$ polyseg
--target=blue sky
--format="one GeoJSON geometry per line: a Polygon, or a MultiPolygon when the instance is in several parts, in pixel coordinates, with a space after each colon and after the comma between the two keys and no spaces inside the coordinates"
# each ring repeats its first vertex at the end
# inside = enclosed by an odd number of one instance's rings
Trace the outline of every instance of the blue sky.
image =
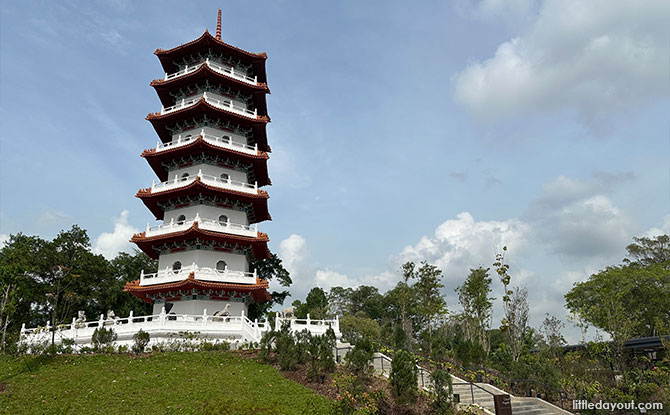
{"type": "Polygon", "coordinates": [[[35,1],[7,2],[0,12],[0,154],[0,239],[17,231],[49,238],[75,223],[88,230],[95,251],[110,257],[131,247],[127,239],[154,219],[133,194],[150,183],[154,175],[139,153],[154,146],[157,136],[144,117],[161,106],[149,82],[164,75],[153,50],[174,47],[215,29],[217,8],[223,8],[223,40],[247,50],[267,53],[271,147],[269,205],[273,220],[260,226],[294,275],[294,293],[301,298],[311,286],[372,284],[385,291],[398,281],[398,265],[407,260],[427,260],[443,268],[449,307],[458,310],[453,289],[463,281],[470,267],[490,266],[498,247],[508,245],[513,285],[528,286],[533,324],[538,327],[547,311],[565,318],[562,295],[578,280],[623,258],[631,237],[670,232],[670,151],[667,23],[670,5],[661,1],[510,0],[397,2],[393,1],[343,2],[278,1],[262,3],[227,2],[127,1],[35,1]]]}

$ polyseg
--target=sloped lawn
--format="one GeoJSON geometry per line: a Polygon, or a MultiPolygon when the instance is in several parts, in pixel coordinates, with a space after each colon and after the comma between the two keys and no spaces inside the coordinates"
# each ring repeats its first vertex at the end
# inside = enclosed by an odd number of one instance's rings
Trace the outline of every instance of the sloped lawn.
{"type": "Polygon", "coordinates": [[[271,366],[262,364],[234,352],[168,352],[139,357],[121,354],[111,355],[66,355],[35,361],[31,357],[19,358],[0,357],[0,414],[209,414],[261,415],[266,414],[327,414],[332,401],[301,385],[285,378],[271,366]]]}

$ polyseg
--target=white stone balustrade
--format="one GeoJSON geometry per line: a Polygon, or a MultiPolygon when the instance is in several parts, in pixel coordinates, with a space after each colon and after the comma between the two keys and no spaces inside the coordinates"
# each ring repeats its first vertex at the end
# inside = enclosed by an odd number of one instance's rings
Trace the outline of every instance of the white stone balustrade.
{"type": "Polygon", "coordinates": [[[198,103],[202,97],[206,102],[213,106],[245,116],[253,119],[257,118],[257,110],[255,109],[251,110],[241,106],[234,104],[232,100],[220,100],[207,95],[204,91],[202,95],[187,99],[183,99],[179,101],[175,105],[168,107],[161,107],[161,115],[163,115],[185,108],[192,106],[198,103]]]}
{"type": "Polygon", "coordinates": [[[184,136],[180,135],[174,140],[167,143],[157,142],[155,150],[157,152],[179,147],[186,145],[194,141],[201,136],[208,143],[222,148],[226,148],[254,155],[258,154],[258,148],[257,144],[252,146],[236,142],[229,136],[225,136],[220,137],[204,133],[204,129],[202,129],[200,135],[194,135],[184,136]]]}
{"type": "Polygon", "coordinates": [[[338,316],[331,320],[317,320],[311,319],[309,313],[306,319],[286,318],[281,318],[278,313],[275,318],[275,328],[280,328],[284,324],[288,324],[292,333],[306,330],[315,335],[323,335],[331,327],[335,333],[337,339],[341,338],[338,316]]]}
{"type": "Polygon", "coordinates": [[[199,228],[212,231],[251,237],[256,237],[258,232],[258,228],[256,224],[250,226],[246,225],[232,223],[228,220],[224,221],[202,218],[198,214],[193,218],[180,221],[175,221],[173,217],[170,222],[154,226],[147,225],[145,236],[150,237],[187,230],[192,226],[194,222],[197,222],[199,228]]]}
{"type": "Polygon", "coordinates": [[[140,286],[144,286],[165,283],[183,281],[192,271],[194,274],[194,278],[198,280],[223,283],[246,284],[256,284],[257,271],[249,272],[229,270],[227,267],[221,270],[205,267],[200,267],[194,263],[189,266],[183,267],[178,270],[173,270],[170,266],[155,273],[146,273],[142,270],[140,276],[140,286]]]}
{"type": "MultiPolygon", "coordinates": [[[[268,322],[251,321],[243,314],[236,316],[218,316],[208,315],[206,310],[200,315],[166,314],[164,307],[159,315],[133,316],[132,312],[125,318],[106,319],[103,314],[96,320],[77,323],[74,317],[71,324],[60,325],[56,328],[54,338],[56,344],[60,344],[64,339],[73,339],[76,347],[91,346],[93,332],[99,327],[112,328],[117,335],[116,345],[124,344],[129,345],[133,344],[132,336],[140,330],[149,333],[151,340],[150,345],[158,343],[179,340],[179,332],[198,332],[201,338],[211,340],[236,340],[242,342],[259,342],[263,334],[270,329],[268,322]]],[[[20,342],[30,347],[34,345],[43,344],[51,341],[51,328],[47,323],[46,327],[26,329],[23,324],[20,334],[20,342]]]]}
{"type": "Polygon", "coordinates": [[[224,75],[247,83],[251,85],[257,85],[257,76],[251,77],[238,71],[235,71],[234,67],[210,61],[208,57],[205,61],[195,65],[187,66],[183,69],[177,72],[170,74],[165,73],[164,81],[171,80],[186,75],[195,71],[201,67],[204,63],[206,65],[215,71],[224,75]]]}
{"type": "Polygon", "coordinates": [[[200,169],[196,176],[178,177],[180,176],[175,175],[174,179],[158,183],[152,182],[151,193],[157,193],[168,190],[187,186],[193,182],[199,176],[203,183],[217,187],[252,194],[258,194],[258,186],[256,181],[254,184],[247,183],[240,181],[203,174],[200,169]]]}

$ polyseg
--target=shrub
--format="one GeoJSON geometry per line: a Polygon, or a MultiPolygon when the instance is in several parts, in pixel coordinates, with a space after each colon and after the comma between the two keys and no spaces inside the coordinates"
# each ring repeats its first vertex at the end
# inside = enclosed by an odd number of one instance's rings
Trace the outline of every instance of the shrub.
{"type": "Polygon", "coordinates": [[[450,415],[454,413],[454,406],[451,397],[453,390],[451,377],[450,373],[439,366],[431,374],[432,384],[432,391],[433,399],[431,403],[434,415],[450,415]]]}
{"type": "Polygon", "coordinates": [[[371,365],[374,355],[374,350],[371,341],[366,338],[361,338],[354,344],[354,348],[346,355],[347,368],[357,377],[363,380],[367,378],[371,375],[371,365]]]}
{"type": "Polygon", "coordinates": [[[418,372],[415,360],[409,352],[405,350],[400,350],[395,355],[392,361],[390,380],[392,393],[397,402],[402,405],[410,404],[415,402],[418,394],[418,372]]]}
{"type": "Polygon", "coordinates": [[[268,363],[273,363],[275,360],[272,355],[273,349],[273,343],[275,342],[277,335],[277,331],[271,330],[264,334],[261,340],[260,345],[260,350],[259,357],[263,362],[268,363]]]}
{"type": "Polygon", "coordinates": [[[135,354],[143,353],[150,340],[150,335],[146,332],[141,330],[133,335],[134,344],[132,349],[135,354]]]}
{"type": "Polygon", "coordinates": [[[278,361],[279,365],[282,370],[295,370],[299,360],[298,352],[294,338],[288,326],[284,326],[277,334],[275,342],[275,345],[278,356],[278,361]]]}
{"type": "Polygon", "coordinates": [[[334,379],[338,392],[337,398],[333,408],[333,413],[337,415],[375,415],[380,413],[380,406],[383,402],[384,398],[384,393],[380,390],[375,390],[368,392],[365,388],[361,388],[355,376],[348,374],[337,374],[334,379]]]}
{"type": "Polygon", "coordinates": [[[335,333],[332,328],[328,328],[328,329],[322,337],[321,335],[321,340],[319,352],[319,359],[321,367],[324,372],[332,372],[336,369],[336,365],[333,354],[333,350],[336,345],[336,338],[335,333]]]}
{"type": "Polygon", "coordinates": [[[113,342],[117,339],[117,335],[112,328],[107,329],[103,327],[99,327],[95,329],[92,337],[92,341],[95,351],[109,351],[113,342]]]}

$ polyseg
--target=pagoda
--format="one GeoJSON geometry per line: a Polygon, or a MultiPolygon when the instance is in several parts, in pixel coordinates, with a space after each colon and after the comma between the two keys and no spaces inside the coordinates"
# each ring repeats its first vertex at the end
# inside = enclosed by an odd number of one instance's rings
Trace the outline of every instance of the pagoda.
{"type": "Polygon", "coordinates": [[[145,253],[158,261],[158,270],[142,271],[139,280],[127,283],[124,290],[153,305],[153,314],[206,315],[218,312],[233,316],[246,315],[250,304],[269,300],[268,283],[253,267],[254,261],[269,258],[268,236],[258,231],[257,224],[270,219],[267,203],[269,195],[260,188],[271,184],[268,174],[267,165],[269,149],[265,127],[270,120],[267,114],[266,95],[270,92],[266,82],[265,53],[251,53],[223,42],[221,38],[221,13],[219,9],[216,36],[206,31],[197,39],[168,50],[158,48],[155,52],[165,72],[164,78],[150,82],[161,102],[161,111],[147,116],[159,138],[156,147],[141,153],[157,176],[150,188],[140,189],[136,195],[162,224],[147,227],[145,231],[134,235],[131,240],[145,253]]]}

